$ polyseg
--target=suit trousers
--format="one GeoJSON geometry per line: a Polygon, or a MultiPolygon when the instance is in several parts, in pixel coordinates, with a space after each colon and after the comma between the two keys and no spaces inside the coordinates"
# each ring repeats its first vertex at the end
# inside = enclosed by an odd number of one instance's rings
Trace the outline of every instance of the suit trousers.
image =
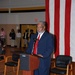
{"type": "Polygon", "coordinates": [[[34,71],[34,75],[49,75],[49,68],[42,68],[44,69],[40,68],[34,71]]]}
{"type": "Polygon", "coordinates": [[[15,40],[11,39],[11,47],[14,47],[15,45],[15,40]]]}
{"type": "Polygon", "coordinates": [[[20,46],[20,38],[16,38],[17,48],[21,47],[20,46]]]}

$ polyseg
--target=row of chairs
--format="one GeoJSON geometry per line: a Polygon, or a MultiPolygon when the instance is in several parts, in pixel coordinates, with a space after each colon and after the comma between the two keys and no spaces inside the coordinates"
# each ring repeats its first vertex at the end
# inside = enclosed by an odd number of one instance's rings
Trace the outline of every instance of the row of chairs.
{"type": "Polygon", "coordinates": [[[7,75],[7,67],[12,67],[13,68],[13,72],[17,72],[16,73],[16,75],[19,75],[19,70],[20,58],[19,60],[20,56],[19,54],[12,54],[12,56],[7,56],[6,58],[4,54],[1,55],[0,56],[0,62],[4,62],[3,61],[5,62],[4,67],[4,75],[7,75]],[[15,70],[16,67],[16,71],[15,70]]]}
{"type": "MultiPolygon", "coordinates": [[[[58,74],[61,75],[65,74],[66,75],[73,75],[73,69],[72,62],[72,58],[73,57],[64,55],[60,55],[58,56],[57,56],[55,60],[52,61],[52,66],[50,70],[50,73],[53,73],[54,75],[58,74]],[[70,72],[70,73],[69,74],[69,72],[70,72]]],[[[6,59],[4,55],[2,55],[4,59],[5,63],[4,71],[4,75],[6,75],[7,70],[7,66],[13,67],[13,72],[15,67],[17,68],[16,75],[20,74],[19,73],[20,61],[19,56],[20,58],[19,54],[12,54],[12,56],[7,56],[6,59]],[[10,58],[10,62],[9,60],[10,58]]],[[[3,59],[2,60],[3,62],[3,59]]]]}

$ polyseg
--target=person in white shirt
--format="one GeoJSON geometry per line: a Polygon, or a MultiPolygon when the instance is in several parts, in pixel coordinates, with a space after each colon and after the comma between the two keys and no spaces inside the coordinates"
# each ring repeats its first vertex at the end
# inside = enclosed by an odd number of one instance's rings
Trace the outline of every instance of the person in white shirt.
{"type": "Polygon", "coordinates": [[[25,30],[23,37],[24,41],[25,41],[24,46],[27,47],[28,46],[28,42],[29,36],[28,37],[29,33],[29,30],[27,30],[29,29],[25,30]]]}
{"type": "Polygon", "coordinates": [[[16,34],[16,38],[17,48],[21,47],[20,46],[21,34],[20,30],[18,29],[16,34]]]}

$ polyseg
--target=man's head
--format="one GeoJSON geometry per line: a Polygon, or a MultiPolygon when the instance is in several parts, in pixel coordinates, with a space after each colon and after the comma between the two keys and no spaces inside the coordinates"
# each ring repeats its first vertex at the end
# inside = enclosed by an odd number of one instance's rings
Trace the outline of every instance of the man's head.
{"type": "Polygon", "coordinates": [[[40,21],[39,23],[38,21],[37,28],[37,32],[40,33],[45,31],[46,27],[46,22],[42,21],[40,21]]]}

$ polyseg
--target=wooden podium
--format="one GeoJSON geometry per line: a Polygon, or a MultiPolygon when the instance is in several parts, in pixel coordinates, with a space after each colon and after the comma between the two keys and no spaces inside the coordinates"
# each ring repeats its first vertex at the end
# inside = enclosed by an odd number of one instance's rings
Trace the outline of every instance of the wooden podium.
{"type": "Polygon", "coordinates": [[[33,55],[25,54],[21,54],[20,57],[20,69],[23,70],[23,75],[34,75],[34,70],[38,68],[39,66],[39,60],[37,56],[33,55]]]}

